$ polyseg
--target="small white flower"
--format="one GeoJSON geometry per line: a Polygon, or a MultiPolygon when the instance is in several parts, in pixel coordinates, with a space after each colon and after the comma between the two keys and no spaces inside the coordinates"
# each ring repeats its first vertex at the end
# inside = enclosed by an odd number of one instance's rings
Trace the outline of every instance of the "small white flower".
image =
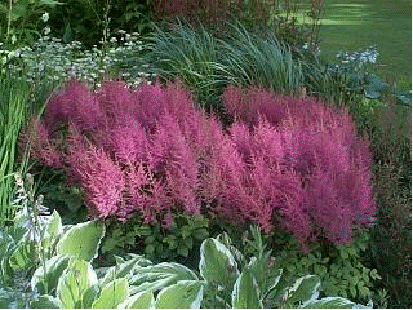
{"type": "Polygon", "coordinates": [[[50,27],[48,26],[47,25],[44,29],[44,34],[47,36],[50,32],[50,27]]]}
{"type": "Polygon", "coordinates": [[[45,24],[49,19],[49,13],[45,12],[42,16],[42,19],[45,24]]]}

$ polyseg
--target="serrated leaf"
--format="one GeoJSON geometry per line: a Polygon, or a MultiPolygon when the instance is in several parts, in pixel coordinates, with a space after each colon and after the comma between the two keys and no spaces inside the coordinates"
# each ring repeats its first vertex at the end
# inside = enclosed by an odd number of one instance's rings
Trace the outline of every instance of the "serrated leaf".
{"type": "Polygon", "coordinates": [[[95,309],[113,309],[122,303],[128,298],[129,294],[129,288],[128,281],[124,278],[116,279],[105,286],[102,290],[99,296],[93,303],[92,308],[95,309]]]}
{"type": "Polygon", "coordinates": [[[69,257],[65,255],[59,255],[53,257],[37,268],[31,280],[31,285],[32,291],[36,291],[42,294],[49,294],[57,289],[58,282],[64,270],[68,267],[69,257]],[[47,292],[45,286],[47,283],[47,292]]]}
{"type": "Polygon", "coordinates": [[[232,301],[232,309],[258,309],[263,308],[262,302],[259,297],[259,291],[257,282],[254,276],[250,272],[249,268],[245,268],[241,275],[237,279],[235,283],[234,288],[231,295],[232,301]]]}
{"type": "Polygon", "coordinates": [[[98,288],[98,283],[97,276],[89,262],[87,261],[72,258],[67,269],[63,273],[58,282],[57,294],[62,304],[62,307],[68,309],[90,308],[97,294],[98,288]]]}
{"type": "Polygon", "coordinates": [[[235,259],[229,250],[221,243],[215,239],[209,238],[202,243],[200,250],[201,254],[199,268],[201,276],[209,283],[215,283],[226,286],[228,285],[231,287],[239,275],[239,273],[235,259]]]}
{"type": "Polygon", "coordinates": [[[155,303],[156,309],[200,309],[200,304],[203,298],[203,291],[204,285],[200,281],[194,280],[182,280],[168,287],[163,289],[157,296],[155,303]]]}
{"type": "Polygon", "coordinates": [[[320,280],[319,276],[313,275],[307,275],[298,279],[292,286],[288,288],[287,292],[285,294],[285,300],[287,300],[288,304],[292,305],[297,302],[305,302],[309,300],[315,299],[314,296],[318,296],[318,291],[320,287],[320,280]]]}
{"type": "Polygon", "coordinates": [[[125,302],[117,306],[118,309],[154,309],[155,307],[155,299],[153,294],[151,290],[147,290],[147,291],[140,292],[132,296],[125,300],[125,302]]]}
{"type": "Polygon", "coordinates": [[[105,233],[105,227],[104,223],[97,221],[91,221],[87,222],[81,223],[75,226],[71,227],[63,236],[57,245],[57,254],[65,254],[82,259],[86,261],[90,261],[98,256],[98,248],[101,241],[105,233]]]}

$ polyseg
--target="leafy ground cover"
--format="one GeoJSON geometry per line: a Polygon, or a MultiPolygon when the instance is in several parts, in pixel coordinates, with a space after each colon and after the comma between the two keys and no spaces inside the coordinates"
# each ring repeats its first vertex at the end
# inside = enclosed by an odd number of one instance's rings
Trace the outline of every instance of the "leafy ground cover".
{"type": "MultiPolygon", "coordinates": [[[[325,63],[317,50],[300,30],[295,22],[281,14],[274,20],[277,39],[264,32],[245,16],[224,34],[216,33],[213,28],[164,23],[155,24],[147,37],[113,30],[128,19],[118,12],[110,32],[110,6],[101,6],[84,17],[105,31],[99,47],[90,46],[94,36],[92,31],[86,42],[66,42],[83,31],[82,23],[73,23],[68,9],[62,41],[48,35],[58,33],[53,21],[53,1],[46,4],[41,1],[25,5],[37,21],[20,30],[18,10],[9,15],[9,31],[39,30],[44,36],[30,47],[25,47],[29,38],[9,44],[14,32],[7,31],[7,39],[1,47],[2,98],[7,104],[1,115],[2,128],[10,128],[0,146],[0,171],[2,199],[1,264],[1,299],[3,307],[98,307],[123,303],[125,307],[170,305],[167,296],[182,294],[182,303],[194,307],[316,307],[322,305],[350,307],[357,306],[345,298],[370,307],[411,307],[411,95],[381,81],[380,77],[365,73],[366,61],[374,63],[381,54],[373,49],[366,53],[343,55],[347,62],[325,63]],[[91,241],[81,245],[69,237],[89,225],[93,232],[91,241]],[[247,227],[254,222],[261,226],[265,233],[247,227]],[[206,273],[221,268],[223,272],[212,277],[206,273]],[[240,56],[234,60],[225,56],[229,51],[240,56]],[[137,260],[147,265],[128,269],[137,260]],[[69,77],[82,77],[83,81],[66,82],[69,77]],[[97,222],[88,222],[90,216],[102,218],[97,222]],[[125,81],[110,81],[114,74],[125,81]],[[275,270],[266,278],[262,270],[275,270]],[[46,9],[51,11],[50,29],[46,9]],[[75,281],[81,270],[83,281],[75,281]],[[119,292],[117,299],[110,295],[112,291],[119,292]],[[205,255],[218,249],[221,254],[205,255]],[[178,76],[183,83],[172,84],[178,76]],[[325,210],[326,201],[334,202],[325,210]],[[272,252],[264,252],[264,243],[272,252]]],[[[150,7],[131,5],[127,11],[135,17],[150,7]]],[[[66,11],[71,1],[64,1],[66,11]]]]}

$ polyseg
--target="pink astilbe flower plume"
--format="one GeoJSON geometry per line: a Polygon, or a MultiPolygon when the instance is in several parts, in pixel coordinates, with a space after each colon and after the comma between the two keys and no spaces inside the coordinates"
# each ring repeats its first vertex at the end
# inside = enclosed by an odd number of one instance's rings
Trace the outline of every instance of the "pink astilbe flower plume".
{"type": "Polygon", "coordinates": [[[123,164],[132,163],[136,163],[137,161],[146,160],[147,154],[148,141],[147,132],[137,120],[126,114],[117,117],[118,121],[113,123],[109,126],[97,130],[95,134],[96,145],[102,148],[111,155],[111,158],[123,164]]]}
{"type": "Polygon", "coordinates": [[[96,97],[102,110],[107,115],[107,119],[111,122],[116,121],[118,116],[129,115],[135,111],[138,105],[138,99],[136,93],[130,90],[127,84],[123,82],[119,81],[111,81],[110,80],[102,82],[101,86],[96,93],[96,97]]]}
{"type": "Polygon", "coordinates": [[[175,119],[170,114],[166,114],[160,119],[156,133],[152,136],[153,140],[149,157],[149,164],[154,170],[156,175],[164,181],[164,185],[170,199],[167,205],[172,205],[177,202],[183,201],[187,212],[195,214],[199,212],[199,205],[197,204],[195,195],[197,183],[197,165],[194,157],[186,142],[185,138],[180,129],[175,119]]]}
{"type": "Polygon", "coordinates": [[[21,153],[24,153],[26,147],[29,142],[30,144],[30,156],[34,159],[46,165],[50,166],[54,168],[62,168],[64,165],[64,161],[61,153],[58,149],[57,141],[51,139],[49,133],[44,124],[33,117],[29,122],[26,128],[21,134],[19,138],[19,148],[21,153]]]}
{"type": "Polygon", "coordinates": [[[70,80],[65,87],[50,97],[46,106],[44,118],[44,124],[51,132],[54,129],[58,128],[59,124],[67,124],[69,120],[74,123],[82,132],[85,131],[89,132],[95,130],[98,126],[104,122],[104,115],[100,108],[97,100],[94,94],[90,90],[87,84],[81,81],[75,80],[70,80]]]}
{"type": "Polygon", "coordinates": [[[86,189],[88,202],[92,210],[91,215],[104,218],[118,214],[119,208],[123,195],[123,191],[125,187],[124,175],[117,165],[107,156],[105,152],[89,144],[79,133],[77,129],[74,125],[70,125],[70,150],[67,158],[70,165],[73,170],[80,178],[81,185],[86,189]]]}
{"type": "Polygon", "coordinates": [[[154,132],[156,127],[156,123],[164,112],[165,110],[165,94],[161,87],[160,82],[156,81],[155,85],[149,85],[146,83],[142,82],[139,89],[136,94],[138,103],[134,111],[133,116],[143,127],[148,129],[150,133],[154,132]]]}

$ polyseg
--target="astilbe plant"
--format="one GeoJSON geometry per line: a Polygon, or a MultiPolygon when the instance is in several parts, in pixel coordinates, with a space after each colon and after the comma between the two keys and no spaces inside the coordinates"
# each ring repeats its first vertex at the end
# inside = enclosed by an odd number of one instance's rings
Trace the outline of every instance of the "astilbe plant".
{"type": "MultiPolygon", "coordinates": [[[[353,229],[358,225],[372,226],[375,219],[375,202],[370,181],[371,175],[370,171],[372,160],[369,148],[369,141],[367,137],[357,137],[354,125],[348,112],[344,110],[337,111],[314,98],[292,98],[274,95],[271,91],[266,91],[258,87],[252,87],[246,91],[231,85],[224,93],[223,102],[229,112],[252,128],[250,138],[237,122],[231,127],[239,151],[244,154],[244,158],[260,158],[269,165],[268,170],[280,169],[286,171],[293,170],[301,184],[291,191],[299,199],[281,210],[291,220],[284,223],[303,241],[310,235],[308,228],[310,223],[322,229],[325,236],[334,243],[346,243],[351,240],[353,229]],[[245,97],[250,99],[247,106],[245,97]]],[[[261,184],[265,184],[265,178],[260,179],[261,184]]]]}
{"type": "Polygon", "coordinates": [[[192,95],[185,90],[179,80],[162,87],[158,81],[153,85],[142,84],[137,90],[128,89],[122,81],[105,81],[97,91],[90,90],[82,81],[70,81],[67,85],[51,96],[47,103],[43,122],[37,122],[35,127],[24,134],[32,133],[32,158],[52,167],[66,169],[69,184],[84,186],[91,217],[104,217],[115,216],[120,220],[125,220],[139,213],[145,223],[152,223],[165,220],[170,227],[174,222],[174,212],[197,214],[204,211],[229,220],[235,225],[247,222],[258,223],[267,233],[276,227],[275,211],[281,215],[280,225],[293,232],[303,246],[320,231],[334,243],[349,242],[354,224],[371,225],[375,210],[370,183],[370,158],[368,140],[356,137],[351,119],[346,112],[336,112],[314,99],[278,97],[264,89],[255,87],[252,96],[235,87],[229,88],[223,100],[238,120],[225,132],[216,117],[196,108],[192,95]],[[236,105],[236,100],[244,102],[244,107],[236,105]],[[243,99],[246,94],[250,103],[243,99]]]}

